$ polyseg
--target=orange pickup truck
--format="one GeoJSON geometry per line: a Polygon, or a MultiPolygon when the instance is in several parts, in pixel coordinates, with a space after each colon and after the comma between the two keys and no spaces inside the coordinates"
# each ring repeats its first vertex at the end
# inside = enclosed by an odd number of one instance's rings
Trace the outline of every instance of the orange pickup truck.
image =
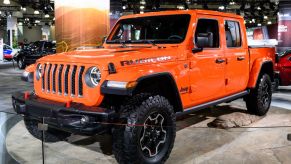
{"type": "Polygon", "coordinates": [[[269,111],[272,95],[272,83],[274,79],[274,67],[275,49],[271,47],[249,47],[247,43],[246,29],[243,18],[237,15],[205,10],[187,10],[183,11],[169,11],[123,16],[117,23],[101,48],[74,51],[47,56],[40,59],[33,65],[27,68],[23,75],[22,79],[27,81],[34,82],[34,92],[16,93],[12,95],[13,105],[16,112],[23,115],[25,124],[29,132],[40,140],[42,132],[37,130],[39,122],[43,122],[48,126],[44,134],[45,141],[52,142],[63,140],[71,134],[80,134],[91,135],[105,133],[110,133],[113,137],[113,152],[118,162],[123,163],[163,163],[168,158],[173,147],[176,133],[176,116],[184,114],[221,103],[243,98],[246,102],[247,110],[256,115],[264,115],[269,111]]]}

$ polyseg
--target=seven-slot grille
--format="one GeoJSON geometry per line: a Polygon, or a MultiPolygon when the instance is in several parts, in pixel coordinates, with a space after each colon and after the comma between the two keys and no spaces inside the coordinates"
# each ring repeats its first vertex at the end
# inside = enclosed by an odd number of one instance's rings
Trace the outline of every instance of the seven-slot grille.
{"type": "Polygon", "coordinates": [[[49,93],[62,95],[69,96],[69,92],[71,97],[77,96],[82,97],[83,95],[83,75],[85,70],[84,66],[71,65],[67,64],[55,64],[49,63],[51,64],[43,64],[43,71],[41,81],[42,91],[45,92],[49,93]]]}

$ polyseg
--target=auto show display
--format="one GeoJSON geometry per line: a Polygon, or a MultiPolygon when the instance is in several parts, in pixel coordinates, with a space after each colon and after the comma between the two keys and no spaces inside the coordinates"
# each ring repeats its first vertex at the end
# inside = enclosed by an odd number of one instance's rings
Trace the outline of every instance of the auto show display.
{"type": "Polygon", "coordinates": [[[44,56],[56,53],[56,45],[54,42],[50,41],[38,41],[33,43],[32,43],[27,46],[23,46],[25,47],[19,51],[14,57],[14,59],[17,63],[19,69],[23,69],[27,66],[36,62],[36,60],[44,56]]]}
{"type": "MultiPolygon", "coordinates": [[[[111,133],[113,137],[112,150],[118,162],[123,163],[163,163],[168,159],[174,144],[176,133],[176,115],[181,115],[217,104],[243,98],[246,102],[247,110],[251,113],[261,116],[267,113],[271,103],[274,66],[275,49],[266,47],[248,47],[244,20],[241,16],[219,12],[203,10],[187,10],[183,11],[170,11],[123,16],[112,30],[102,48],[94,50],[80,50],[48,56],[38,59],[35,64],[27,67],[23,75],[24,80],[34,82],[34,92],[20,92],[13,94],[13,107],[17,113],[23,115],[26,128],[34,137],[41,139],[42,132],[38,130],[38,123],[44,121],[48,124],[48,128],[45,132],[45,142],[54,142],[63,140],[68,137],[70,133],[88,135],[111,133]]],[[[33,45],[29,51],[34,52],[38,50],[33,45]]]]}

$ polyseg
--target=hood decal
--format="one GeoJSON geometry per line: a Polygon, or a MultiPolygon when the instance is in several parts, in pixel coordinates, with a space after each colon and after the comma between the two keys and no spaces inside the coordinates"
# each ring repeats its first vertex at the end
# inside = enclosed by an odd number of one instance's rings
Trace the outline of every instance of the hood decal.
{"type": "Polygon", "coordinates": [[[167,61],[172,59],[171,56],[160,56],[162,57],[146,58],[139,59],[133,60],[128,60],[120,61],[121,66],[132,65],[141,64],[150,63],[154,63],[158,62],[167,61]]]}

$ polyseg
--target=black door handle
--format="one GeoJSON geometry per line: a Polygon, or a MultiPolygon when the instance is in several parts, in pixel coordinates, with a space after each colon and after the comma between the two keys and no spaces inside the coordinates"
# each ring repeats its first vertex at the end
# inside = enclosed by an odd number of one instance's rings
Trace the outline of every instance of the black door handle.
{"type": "Polygon", "coordinates": [[[216,62],[218,64],[224,63],[226,61],[223,59],[216,59],[215,63],[216,62]]]}
{"type": "Polygon", "coordinates": [[[240,61],[245,60],[245,57],[241,56],[236,58],[238,59],[236,60],[240,61]]]}

